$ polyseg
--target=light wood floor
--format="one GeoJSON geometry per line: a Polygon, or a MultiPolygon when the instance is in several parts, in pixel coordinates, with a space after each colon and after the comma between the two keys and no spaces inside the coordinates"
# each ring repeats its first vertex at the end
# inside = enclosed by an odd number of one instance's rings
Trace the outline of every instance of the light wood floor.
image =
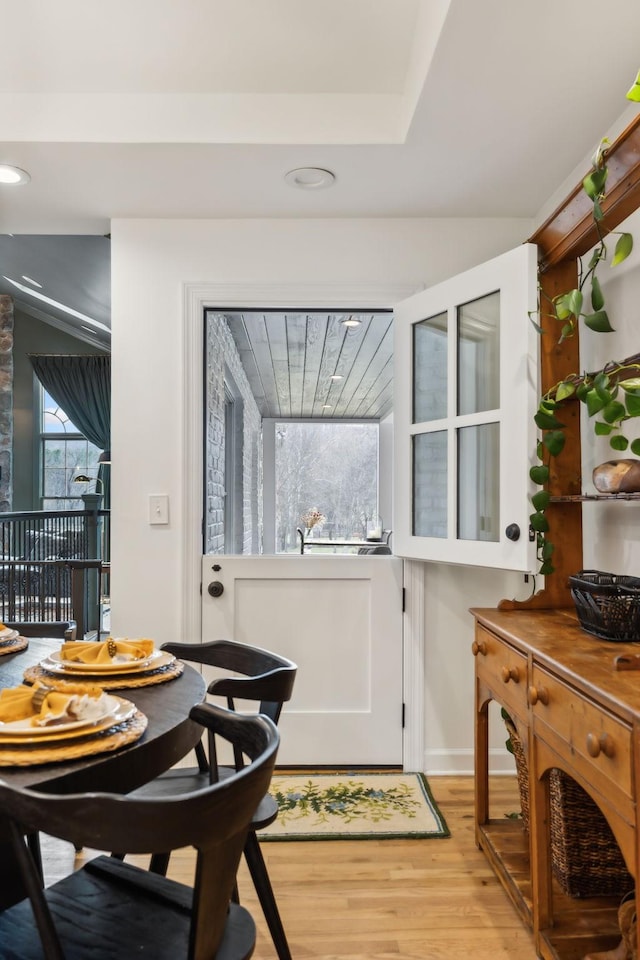
{"type": "MultiPolygon", "coordinates": [[[[429,785],[452,833],[449,839],[364,841],[270,842],[262,846],[294,960],[452,960],[536,960],[530,933],[525,929],[474,840],[473,807],[473,780],[469,777],[431,777],[429,785]]],[[[47,839],[44,844],[46,881],[51,882],[81,864],[93,852],[85,851],[76,857],[70,845],[47,839]]],[[[241,899],[254,915],[259,930],[254,960],[274,960],[275,953],[244,865],[239,880],[241,899]]],[[[514,778],[494,778],[492,782],[492,815],[505,815],[519,808],[514,778]]],[[[172,857],[169,876],[190,883],[193,858],[187,852],[172,857]]]]}

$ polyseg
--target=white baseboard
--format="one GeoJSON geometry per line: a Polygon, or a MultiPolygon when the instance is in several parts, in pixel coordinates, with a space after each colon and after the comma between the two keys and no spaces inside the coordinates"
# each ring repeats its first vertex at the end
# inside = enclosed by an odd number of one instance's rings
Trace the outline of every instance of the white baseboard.
{"type": "MultiPolygon", "coordinates": [[[[425,751],[423,771],[428,776],[443,776],[447,775],[464,776],[474,776],[474,755],[472,750],[466,749],[453,750],[429,750],[425,751]]],[[[502,748],[489,752],[489,771],[491,775],[515,775],[515,766],[513,757],[502,748]]]]}

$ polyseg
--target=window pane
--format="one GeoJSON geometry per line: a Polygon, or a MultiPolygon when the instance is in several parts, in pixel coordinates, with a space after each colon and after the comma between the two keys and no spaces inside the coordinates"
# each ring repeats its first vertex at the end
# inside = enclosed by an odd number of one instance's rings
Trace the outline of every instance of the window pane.
{"type": "Polygon", "coordinates": [[[86,475],[96,479],[98,473],[100,449],[83,437],[65,413],[55,402],[42,387],[41,482],[41,504],[43,510],[84,509],[85,505],[81,498],[82,493],[96,492],[97,483],[93,482],[81,484],[72,482],[77,475],[86,475]]]}
{"type": "Polygon", "coordinates": [[[465,414],[498,409],[500,404],[499,377],[499,350],[500,340],[499,319],[500,293],[496,292],[458,307],[458,414],[465,414]]]}
{"type": "Polygon", "coordinates": [[[413,536],[447,538],[447,434],[444,430],[433,433],[416,435],[413,440],[413,536]]]}
{"type": "MultiPolygon", "coordinates": [[[[280,421],[275,424],[276,544],[276,553],[299,552],[298,527],[306,529],[309,542],[318,537],[340,540],[365,538],[368,520],[378,514],[378,424],[313,423],[280,421]],[[311,523],[310,513],[315,510],[324,519],[309,526],[304,517],[311,523]]],[[[336,548],[336,552],[355,552],[355,548],[336,548]]]]}
{"type": "Polygon", "coordinates": [[[447,414],[447,312],[417,323],[413,327],[413,424],[444,418],[447,414]]]}
{"type": "Polygon", "coordinates": [[[499,423],[490,423],[458,430],[458,460],[459,468],[458,503],[458,538],[464,540],[499,541],[499,423]]]}

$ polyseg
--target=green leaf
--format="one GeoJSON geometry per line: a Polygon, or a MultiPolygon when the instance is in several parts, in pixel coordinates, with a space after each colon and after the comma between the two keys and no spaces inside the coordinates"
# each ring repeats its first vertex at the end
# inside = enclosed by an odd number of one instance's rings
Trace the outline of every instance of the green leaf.
{"type": "Polygon", "coordinates": [[[599,279],[595,275],[592,277],[591,290],[591,301],[592,309],[596,312],[601,311],[604,306],[604,297],[601,290],[599,279]]]}
{"type": "Polygon", "coordinates": [[[604,214],[601,207],[600,203],[596,198],[593,205],[593,217],[596,222],[600,221],[604,218],[604,214]]]}
{"type": "Polygon", "coordinates": [[[534,328],[538,334],[542,335],[544,331],[538,322],[534,319],[535,313],[529,312],[529,318],[534,328]]]}
{"type": "Polygon", "coordinates": [[[624,390],[628,392],[633,392],[637,391],[640,392],[640,378],[629,378],[629,379],[620,381],[619,386],[624,390]]]}
{"type": "Polygon", "coordinates": [[[640,395],[633,393],[625,393],[625,401],[626,409],[630,417],[635,417],[640,416],[640,395]]]}
{"type": "Polygon", "coordinates": [[[531,497],[531,503],[537,511],[542,511],[546,509],[550,500],[550,495],[547,491],[543,490],[538,492],[531,497]]]}
{"type": "Polygon", "coordinates": [[[548,560],[552,555],[555,549],[555,545],[551,542],[545,539],[542,549],[542,553],[541,555],[543,560],[548,560]]]}
{"type": "Polygon", "coordinates": [[[545,465],[537,465],[530,468],[529,475],[531,480],[538,485],[541,485],[547,482],[549,478],[549,468],[545,465]]]}
{"type": "Polygon", "coordinates": [[[627,438],[622,435],[616,435],[611,437],[609,442],[612,449],[619,451],[625,451],[627,448],[629,443],[627,438]]]}
{"type": "Polygon", "coordinates": [[[552,414],[547,413],[540,408],[534,417],[535,424],[542,430],[551,430],[565,426],[552,414]]]}
{"type": "Polygon", "coordinates": [[[614,431],[614,427],[609,424],[600,421],[596,421],[594,427],[594,431],[596,436],[606,436],[610,435],[614,431]]]}
{"type": "Polygon", "coordinates": [[[532,528],[536,531],[546,533],[549,529],[549,523],[544,513],[538,511],[530,516],[530,521],[532,528]]]}
{"type": "Polygon", "coordinates": [[[634,439],[631,444],[630,449],[633,454],[640,457],[640,439],[634,439]]]}
{"type": "Polygon", "coordinates": [[[575,327],[573,321],[571,321],[565,324],[564,324],[561,330],[561,335],[558,343],[562,343],[566,340],[574,336],[575,331],[575,327]]]}
{"type": "Polygon", "coordinates": [[[634,102],[640,102],[640,72],[639,72],[632,86],[626,94],[626,98],[634,102]]]}
{"type": "Polygon", "coordinates": [[[607,423],[612,424],[622,419],[626,414],[626,409],[624,405],[618,401],[614,400],[606,405],[602,413],[604,419],[607,423]]]}
{"type": "Polygon", "coordinates": [[[599,311],[584,316],[584,324],[590,329],[596,332],[614,332],[614,328],[611,326],[606,310],[599,310],[599,311]]]}
{"type": "Polygon", "coordinates": [[[630,254],[633,248],[633,236],[629,233],[621,233],[617,241],[613,257],[611,263],[611,267],[613,267],[624,261],[630,254]]]}
{"type": "Polygon", "coordinates": [[[553,301],[556,315],[559,320],[564,320],[573,315],[579,316],[581,312],[583,303],[583,293],[577,288],[572,290],[554,299],[553,301]]]}
{"type": "Polygon", "coordinates": [[[543,441],[544,445],[552,456],[558,456],[561,452],[565,444],[565,436],[563,432],[558,430],[552,430],[545,434],[543,441]]]}
{"type": "Polygon", "coordinates": [[[589,417],[593,416],[602,410],[606,404],[607,401],[601,397],[595,389],[590,389],[586,397],[586,403],[589,417]]]}
{"type": "Polygon", "coordinates": [[[556,390],[556,399],[559,403],[571,396],[576,392],[576,388],[575,384],[569,381],[565,381],[560,383],[556,390]]]}
{"type": "Polygon", "coordinates": [[[588,270],[592,270],[596,267],[600,260],[604,258],[604,253],[605,251],[604,244],[602,244],[596,248],[592,254],[591,258],[588,265],[588,270]]]}
{"type": "Polygon", "coordinates": [[[545,576],[550,575],[554,573],[556,568],[548,561],[543,562],[538,571],[539,575],[545,576]]]}
{"type": "Polygon", "coordinates": [[[583,382],[577,387],[576,394],[578,400],[585,402],[587,397],[589,393],[591,388],[588,384],[583,382]]]}
{"type": "Polygon", "coordinates": [[[599,169],[594,170],[583,179],[583,187],[590,199],[595,200],[603,191],[607,177],[607,169],[604,167],[599,169]]]}

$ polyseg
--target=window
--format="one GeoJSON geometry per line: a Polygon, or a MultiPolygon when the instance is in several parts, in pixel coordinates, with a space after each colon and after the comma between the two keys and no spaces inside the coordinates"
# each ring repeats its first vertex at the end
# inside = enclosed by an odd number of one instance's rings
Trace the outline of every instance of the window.
{"type": "MultiPolygon", "coordinates": [[[[308,527],[303,518],[315,509],[322,519],[312,527],[309,535],[312,542],[314,536],[333,539],[364,539],[368,522],[378,515],[378,455],[379,426],[377,422],[362,423],[287,421],[275,421],[275,519],[276,553],[299,552],[300,545],[296,528],[308,527]]],[[[354,552],[353,548],[336,548],[336,552],[354,552]]]]}
{"type": "Polygon", "coordinates": [[[530,460],[535,450],[536,432],[533,417],[536,408],[537,336],[528,317],[536,302],[536,249],[525,245],[435,286],[397,305],[395,315],[394,367],[395,371],[394,553],[411,558],[528,571],[535,569],[535,544],[529,536],[530,460]]]}
{"type": "Polygon", "coordinates": [[[85,509],[80,494],[94,490],[94,485],[73,484],[73,478],[78,475],[97,476],[100,449],[87,440],[43,387],[40,388],[41,403],[40,456],[41,470],[40,497],[42,510],[54,510],[85,509]]]}

